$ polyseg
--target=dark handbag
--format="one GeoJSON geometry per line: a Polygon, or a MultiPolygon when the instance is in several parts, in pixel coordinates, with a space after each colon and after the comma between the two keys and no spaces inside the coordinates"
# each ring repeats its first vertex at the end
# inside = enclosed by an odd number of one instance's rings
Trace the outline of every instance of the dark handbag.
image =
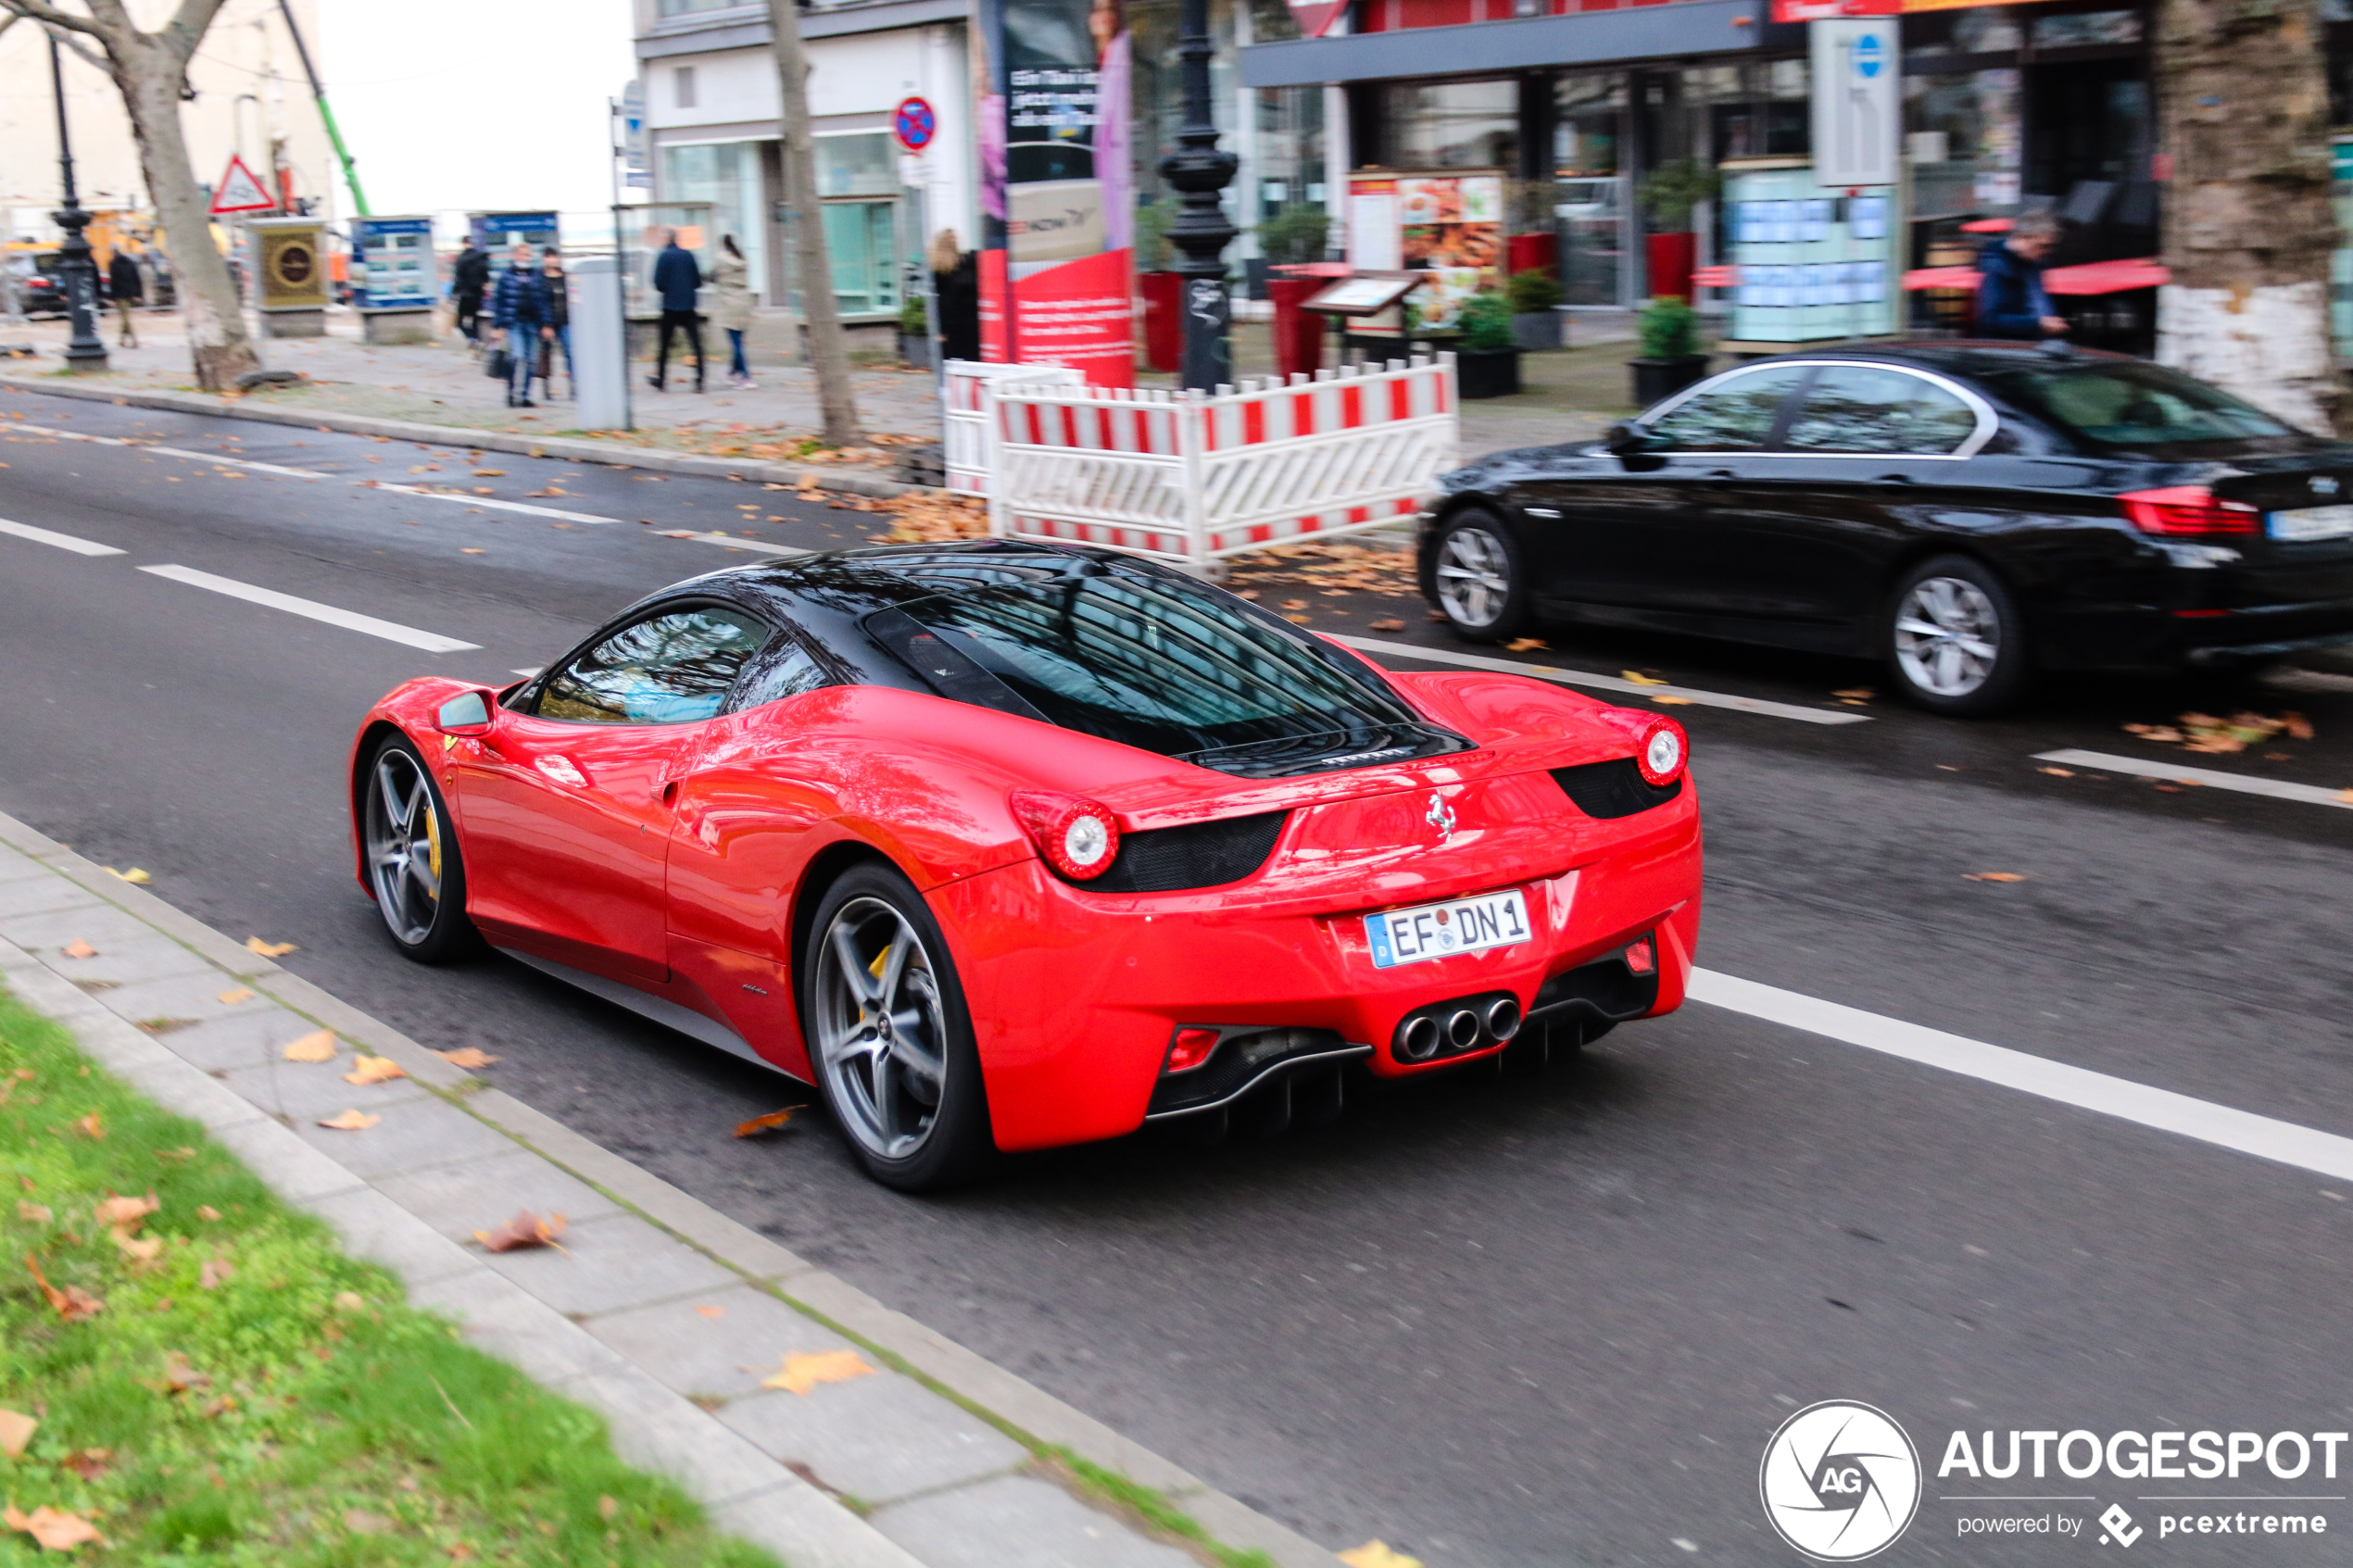
{"type": "Polygon", "coordinates": [[[485,375],[490,379],[511,381],[513,372],[513,361],[510,352],[503,347],[492,351],[485,363],[485,375]]]}

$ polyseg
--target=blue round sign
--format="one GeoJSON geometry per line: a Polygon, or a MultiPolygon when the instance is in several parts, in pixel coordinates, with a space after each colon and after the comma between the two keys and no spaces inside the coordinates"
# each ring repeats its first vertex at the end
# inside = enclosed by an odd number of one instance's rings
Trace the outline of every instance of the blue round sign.
{"type": "Polygon", "coordinates": [[[894,135],[901,146],[910,153],[921,153],[937,135],[937,119],[933,108],[925,99],[917,96],[905,99],[897,106],[893,119],[894,135]]]}

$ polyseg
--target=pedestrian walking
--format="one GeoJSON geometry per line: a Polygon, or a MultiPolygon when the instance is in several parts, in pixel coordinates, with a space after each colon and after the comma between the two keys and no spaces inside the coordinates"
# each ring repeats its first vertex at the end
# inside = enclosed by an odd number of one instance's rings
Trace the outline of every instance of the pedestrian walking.
{"type": "Polygon", "coordinates": [[[976,257],[962,249],[955,230],[945,228],[935,233],[925,258],[932,272],[938,328],[945,358],[979,360],[979,292],[976,257]]]}
{"type": "Polygon", "coordinates": [[[2057,315],[2043,282],[2045,260],[2060,237],[2060,220],[2049,211],[2036,210],[2020,215],[2007,234],[1986,245],[1978,261],[1981,277],[1975,328],[1981,337],[2037,340],[2067,333],[2070,323],[2057,315]]]}
{"type": "Polygon", "coordinates": [[[666,390],[667,368],[673,334],[683,329],[693,350],[696,372],[695,389],[698,394],[705,390],[705,356],[696,300],[704,277],[693,254],[679,244],[675,228],[666,231],[666,245],[656,259],[651,283],[660,298],[658,369],[648,382],[658,391],[666,390]]]}
{"type": "Polygon", "coordinates": [[[117,247],[109,262],[107,277],[108,294],[116,307],[120,322],[120,346],[135,348],[138,345],[133,309],[145,300],[145,287],[143,275],[135,258],[124,248],[117,247]]]}
{"type": "Polygon", "coordinates": [[[508,408],[535,408],[529,394],[542,345],[554,339],[553,312],[547,278],[535,265],[528,244],[517,244],[509,268],[498,275],[492,301],[494,327],[506,331],[510,358],[508,408]]]}
{"type": "Polygon", "coordinates": [[[491,259],[470,236],[452,267],[451,292],[455,305],[458,328],[470,342],[479,343],[479,313],[491,280],[491,259]]]}
{"type": "Polygon", "coordinates": [[[552,367],[555,352],[560,350],[567,376],[568,395],[576,398],[576,380],[570,345],[568,282],[558,248],[550,245],[542,251],[541,271],[549,294],[552,337],[541,346],[537,366],[545,396],[552,403],[552,367]]]}
{"type": "Polygon", "coordinates": [[[731,358],[729,378],[736,387],[748,390],[757,388],[748,366],[745,349],[745,334],[750,326],[753,305],[749,266],[733,234],[723,234],[719,255],[715,257],[709,281],[717,298],[712,319],[727,332],[731,358]]]}

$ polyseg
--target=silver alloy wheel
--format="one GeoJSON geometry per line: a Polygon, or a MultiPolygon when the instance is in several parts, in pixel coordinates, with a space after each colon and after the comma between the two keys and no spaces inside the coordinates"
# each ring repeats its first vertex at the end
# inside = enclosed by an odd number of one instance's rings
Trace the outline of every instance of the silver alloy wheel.
{"type": "Polygon", "coordinates": [[[813,1035],[833,1105],[850,1134],[871,1153],[890,1160],[906,1160],[923,1148],[937,1123],[943,1092],[947,1041],[946,1017],[930,956],[914,926],[888,902],[863,897],[846,903],[836,915],[822,947],[812,991],[813,1035]]]}
{"type": "Polygon", "coordinates": [[[1924,579],[1909,589],[1896,613],[1894,626],[1895,656],[1905,676],[1922,690],[1939,697],[1957,698],[1972,695],[1992,677],[2001,656],[2000,619],[1991,597],[1978,584],[1958,577],[1940,576],[1924,579]]]}
{"type": "Polygon", "coordinates": [[[379,754],[368,795],[365,838],[367,860],[378,909],[392,934],[405,946],[415,947],[428,937],[438,910],[442,882],[443,843],[431,789],[416,759],[408,751],[393,746],[379,754]]]}
{"type": "Polygon", "coordinates": [[[1466,525],[1452,532],[1442,544],[1434,572],[1441,607],[1460,625],[1480,629],[1495,622],[1502,616],[1510,593],[1509,560],[1503,542],[1486,529],[1466,525]]]}

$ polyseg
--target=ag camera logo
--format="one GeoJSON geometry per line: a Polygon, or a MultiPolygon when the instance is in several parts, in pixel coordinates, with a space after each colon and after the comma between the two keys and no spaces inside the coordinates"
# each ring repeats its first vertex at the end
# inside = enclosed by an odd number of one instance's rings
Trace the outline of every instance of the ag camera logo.
{"type": "Polygon", "coordinates": [[[1921,1462],[1908,1436],[1893,1419],[1872,1406],[1831,1399],[1803,1409],[1785,1421],[1768,1444],[1760,1470],[1760,1495],[1769,1521],[1787,1544],[1811,1559],[1832,1562],[1857,1562],[1880,1552],[1902,1536],[1917,1512],[1921,1492],[1921,1462]]]}

